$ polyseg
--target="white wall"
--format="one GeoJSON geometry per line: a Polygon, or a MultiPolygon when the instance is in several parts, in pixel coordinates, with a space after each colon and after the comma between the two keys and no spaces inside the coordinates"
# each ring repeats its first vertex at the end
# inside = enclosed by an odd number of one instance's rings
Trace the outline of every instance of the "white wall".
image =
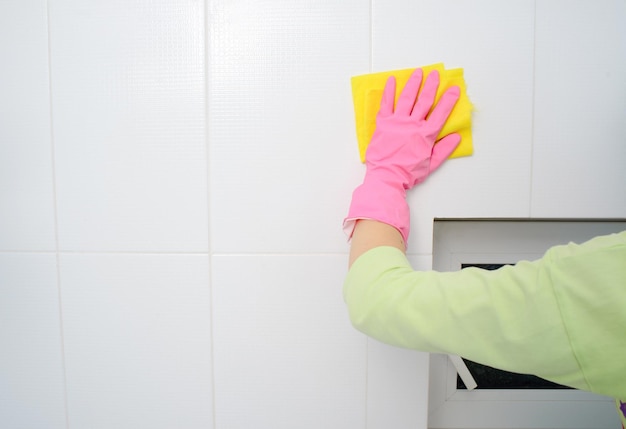
{"type": "Polygon", "coordinates": [[[353,189],[362,178],[354,134],[349,79],[351,75],[443,61],[450,67],[464,67],[469,93],[477,108],[474,123],[475,156],[453,160],[410,196],[413,226],[409,254],[416,268],[430,268],[433,217],[626,217],[626,156],[626,1],[517,0],[513,1],[405,0],[296,1],[292,0],[138,0],[134,1],[0,0],[0,427],[91,428],[426,428],[428,355],[391,348],[366,339],[350,327],[340,293],[348,251],[340,226],[353,189]]]}

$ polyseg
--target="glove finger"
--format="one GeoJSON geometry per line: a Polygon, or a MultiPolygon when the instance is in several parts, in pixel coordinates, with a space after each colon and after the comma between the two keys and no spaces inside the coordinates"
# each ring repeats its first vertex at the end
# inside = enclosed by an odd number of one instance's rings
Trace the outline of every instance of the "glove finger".
{"type": "Polygon", "coordinates": [[[440,140],[434,145],[431,157],[430,166],[430,172],[435,171],[452,153],[461,142],[461,136],[457,133],[453,133],[446,136],[440,140]]]}
{"type": "Polygon", "coordinates": [[[426,118],[434,102],[439,84],[440,80],[438,70],[432,70],[427,77],[411,115],[414,118],[420,120],[426,118]]]}
{"type": "Polygon", "coordinates": [[[444,125],[451,113],[460,96],[460,87],[454,86],[448,89],[442,96],[434,108],[427,120],[435,135],[439,134],[444,125]]]}
{"type": "Polygon", "coordinates": [[[422,82],[423,72],[421,68],[419,68],[414,70],[404,87],[399,97],[396,107],[396,113],[407,116],[411,114],[422,82]]]}
{"type": "Polygon", "coordinates": [[[381,105],[379,110],[379,114],[387,116],[393,113],[395,97],[396,85],[396,81],[394,76],[390,76],[387,80],[383,93],[381,101],[381,105]]]}

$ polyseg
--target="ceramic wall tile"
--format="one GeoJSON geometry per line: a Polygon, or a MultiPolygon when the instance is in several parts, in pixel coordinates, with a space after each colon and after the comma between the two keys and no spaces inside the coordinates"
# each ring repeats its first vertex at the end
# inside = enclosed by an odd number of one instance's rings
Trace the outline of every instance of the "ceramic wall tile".
{"type": "Polygon", "coordinates": [[[162,428],[213,428],[212,400],[211,309],[208,255],[126,254],[62,254],[60,271],[67,380],[69,427],[162,428]]]}
{"type": "Polygon", "coordinates": [[[617,0],[579,1],[574,8],[568,1],[547,0],[537,2],[535,98],[532,192],[532,217],[595,218],[625,217],[626,209],[626,144],[624,146],[626,101],[626,31],[623,24],[626,17],[626,3],[617,0]]]}
{"type": "Polygon", "coordinates": [[[365,337],[354,329],[349,321],[342,294],[342,283],[347,270],[347,255],[225,255],[213,257],[214,347],[216,402],[216,426],[234,428],[365,428],[366,409],[366,358],[365,337]]]}
{"type": "Polygon", "coordinates": [[[428,385],[428,370],[429,354],[402,349],[384,344],[368,338],[368,349],[367,428],[375,429],[396,428],[415,428],[426,427],[428,412],[428,401],[417,400],[423,393],[423,386],[428,385]]]}
{"type": "Polygon", "coordinates": [[[66,427],[63,363],[56,256],[52,254],[19,254],[5,253],[0,255],[0,351],[0,427],[7,428],[23,427],[61,429],[66,427]]]}
{"type": "Polygon", "coordinates": [[[54,191],[50,118],[50,101],[48,63],[48,39],[46,1],[5,1],[0,3],[0,56],[2,63],[0,70],[0,251],[49,251],[55,249],[54,191]]]}
{"type": "Polygon", "coordinates": [[[303,2],[281,0],[269,2],[217,0],[209,3],[209,63],[210,79],[209,94],[211,202],[213,249],[218,253],[245,252],[334,252],[347,250],[341,224],[347,212],[352,190],[362,178],[363,168],[359,161],[355,135],[350,84],[350,76],[369,71],[369,2],[364,0],[303,2]]]}
{"type": "Polygon", "coordinates": [[[86,2],[62,0],[50,3],[50,41],[53,122],[56,162],[59,239],[61,250],[69,251],[208,251],[207,175],[205,93],[204,3],[198,0],[174,1],[127,1],[86,2]]]}
{"type": "MultiPolygon", "coordinates": [[[[432,251],[433,221],[435,217],[512,217],[529,216],[532,115],[534,2],[525,0],[504,3],[493,0],[475,2],[449,1],[421,1],[373,1],[372,16],[372,71],[400,69],[443,62],[447,68],[463,67],[469,96],[475,107],[472,123],[474,153],[471,157],[449,160],[421,186],[409,193],[408,201],[411,208],[411,233],[407,247],[411,253],[429,255],[432,251]]],[[[422,382],[410,391],[411,401],[396,401],[395,419],[403,427],[427,427],[426,405],[419,413],[412,404],[428,404],[428,383],[422,382]]],[[[428,358],[415,362],[405,359],[396,370],[414,375],[416,379],[428,379],[428,358]]],[[[382,402],[371,401],[368,408],[369,422],[381,428],[389,414],[382,402]]],[[[384,380],[384,359],[378,358],[377,379],[384,380]]],[[[389,360],[398,359],[394,352],[383,350],[389,360]]]]}
{"type": "Polygon", "coordinates": [[[531,157],[532,119],[534,2],[525,0],[506,2],[487,0],[473,2],[432,0],[416,2],[406,0],[374,1],[373,8],[373,67],[375,71],[413,67],[442,62],[449,68],[463,67],[469,96],[474,105],[473,130],[474,156],[450,160],[423,185],[410,194],[413,234],[408,246],[415,252],[431,253],[432,221],[433,217],[524,217],[529,215],[529,188],[531,157]]]}

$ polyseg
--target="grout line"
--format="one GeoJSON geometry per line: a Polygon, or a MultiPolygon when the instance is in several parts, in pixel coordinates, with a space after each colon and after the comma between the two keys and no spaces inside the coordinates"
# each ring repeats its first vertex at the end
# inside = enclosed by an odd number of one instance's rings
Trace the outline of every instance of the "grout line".
{"type": "Polygon", "coordinates": [[[370,342],[371,342],[370,338],[366,337],[365,339],[366,343],[365,352],[365,393],[364,397],[365,403],[365,429],[368,429],[369,425],[368,412],[369,411],[368,406],[368,401],[369,395],[368,397],[369,387],[369,358],[370,342]]]}
{"type": "Polygon", "coordinates": [[[214,255],[225,256],[253,256],[257,255],[262,256],[283,256],[287,257],[294,256],[348,256],[351,250],[346,250],[344,251],[330,251],[308,252],[290,251],[268,252],[215,252],[214,255]]]}
{"type": "MultiPolygon", "coordinates": [[[[61,254],[73,254],[96,255],[205,255],[209,253],[208,251],[119,251],[115,250],[107,251],[81,250],[57,250],[61,254]]],[[[19,253],[27,253],[25,252],[16,252],[19,253]]]]}
{"type": "Polygon", "coordinates": [[[64,409],[65,413],[65,424],[67,429],[70,429],[69,418],[69,411],[67,377],[67,372],[64,331],[64,323],[62,300],[61,273],[60,268],[59,233],[57,187],[56,152],[54,126],[53,104],[52,65],[52,57],[50,24],[51,20],[50,15],[50,2],[46,0],[46,12],[48,60],[48,89],[50,116],[50,134],[52,177],[53,210],[55,237],[56,273],[59,316],[60,344],[62,362],[63,384],[64,409]]]}
{"type": "Polygon", "coordinates": [[[533,45],[532,68],[532,84],[531,107],[531,135],[530,167],[528,213],[528,218],[532,217],[532,210],[534,179],[534,160],[535,130],[535,122],[536,90],[536,52],[537,42],[536,38],[537,26],[537,0],[534,1],[533,20],[533,45]]]}
{"type": "MultiPolygon", "coordinates": [[[[364,408],[364,413],[365,429],[369,429],[369,420],[368,416],[369,412],[368,402],[369,394],[369,357],[370,339],[365,337],[365,377],[364,408]]],[[[374,0],[370,0],[369,3],[369,72],[373,73],[373,16],[374,0]]],[[[349,257],[349,251],[347,253],[349,257]]]]}
{"type": "Polygon", "coordinates": [[[373,4],[374,0],[370,0],[369,5],[369,22],[370,26],[369,37],[369,72],[372,73],[373,71],[373,4]]]}
{"type": "MultiPolygon", "coordinates": [[[[199,256],[204,255],[224,257],[251,256],[268,257],[277,257],[324,256],[336,256],[349,257],[349,251],[333,252],[301,252],[297,251],[291,252],[286,251],[282,252],[265,252],[253,251],[231,252],[213,252],[212,250],[202,251],[173,252],[171,251],[83,251],[71,250],[67,251],[56,249],[58,250],[0,250],[0,255],[17,254],[44,254],[51,255],[55,254],[64,255],[117,255],[121,256],[126,255],[149,256],[199,256]]],[[[432,253],[424,252],[415,253],[408,251],[407,256],[428,256],[432,253]]]]}
{"type": "Polygon", "coordinates": [[[213,429],[217,428],[216,407],[216,386],[215,381],[216,377],[215,366],[214,341],[214,320],[213,287],[214,283],[213,274],[211,238],[212,237],[211,206],[211,180],[210,163],[211,159],[210,146],[210,82],[210,57],[209,53],[210,47],[210,0],[203,1],[204,9],[204,48],[203,52],[204,60],[204,78],[205,86],[204,90],[205,102],[205,150],[206,160],[205,164],[206,184],[207,230],[207,247],[208,253],[207,258],[209,298],[209,334],[211,386],[211,399],[212,419],[213,429]]]}
{"type": "Polygon", "coordinates": [[[45,250],[40,251],[36,250],[2,250],[1,252],[0,250],[0,255],[19,254],[45,255],[54,255],[58,252],[55,250],[51,250],[43,251],[45,250]]]}

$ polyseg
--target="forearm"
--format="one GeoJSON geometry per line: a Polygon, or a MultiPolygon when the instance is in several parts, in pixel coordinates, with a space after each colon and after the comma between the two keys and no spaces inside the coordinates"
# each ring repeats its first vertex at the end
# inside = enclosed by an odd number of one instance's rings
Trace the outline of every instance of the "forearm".
{"type": "Polygon", "coordinates": [[[366,219],[357,220],[353,234],[351,243],[349,263],[350,267],[362,254],[376,247],[383,246],[391,246],[405,252],[406,248],[406,244],[398,230],[392,226],[378,221],[366,219]]]}

